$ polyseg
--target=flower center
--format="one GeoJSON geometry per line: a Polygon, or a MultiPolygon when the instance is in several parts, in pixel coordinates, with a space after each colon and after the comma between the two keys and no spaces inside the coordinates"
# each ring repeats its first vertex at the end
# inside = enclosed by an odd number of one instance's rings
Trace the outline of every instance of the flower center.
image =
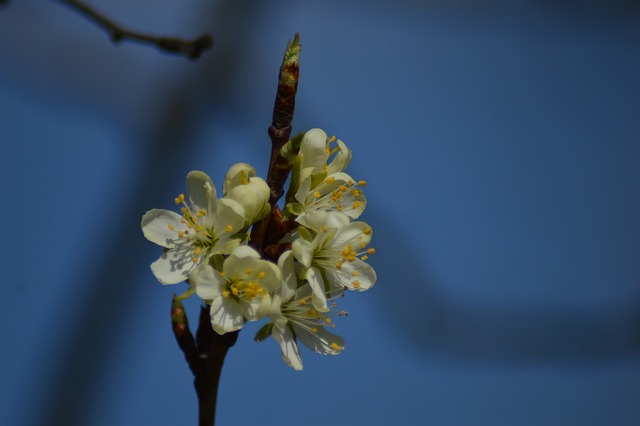
{"type": "MultiPolygon", "coordinates": [[[[190,206],[186,203],[184,194],[180,194],[174,201],[178,205],[182,204],[183,206],[180,210],[182,214],[181,222],[187,229],[181,231],[177,231],[178,238],[186,242],[191,248],[192,261],[195,265],[203,257],[209,256],[212,249],[218,241],[214,231],[213,226],[207,224],[212,222],[207,215],[207,211],[203,209],[196,212],[193,211],[190,206]]],[[[174,230],[170,224],[167,228],[174,230]]]]}

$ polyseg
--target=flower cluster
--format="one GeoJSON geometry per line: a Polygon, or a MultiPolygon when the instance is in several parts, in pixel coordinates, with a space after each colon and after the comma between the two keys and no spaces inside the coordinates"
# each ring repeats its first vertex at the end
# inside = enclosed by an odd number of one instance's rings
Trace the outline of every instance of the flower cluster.
{"type": "Polygon", "coordinates": [[[186,280],[190,286],[187,294],[195,293],[209,305],[213,330],[220,334],[240,330],[247,321],[268,320],[256,335],[257,342],[272,336],[279,345],[284,361],[295,370],[303,369],[298,343],[320,354],[333,355],[340,353],[344,347],[344,340],[328,330],[334,328],[333,317],[347,314],[338,310],[336,300],[349,291],[360,292],[372,287],[376,280],[375,270],[365,261],[375,250],[369,247],[372,235],[371,227],[358,219],[367,204],[364,192],[365,181],[356,181],[344,171],[351,159],[351,152],[342,141],[330,138],[321,129],[312,129],[297,141],[292,160],[292,175],[283,212],[276,206],[272,213],[269,201],[271,191],[265,181],[257,176],[254,168],[244,162],[232,166],[225,176],[222,197],[218,198],[213,181],[204,172],[192,171],[187,176],[187,197],[181,193],[174,201],[181,206],[181,214],[159,209],[150,210],[142,217],[142,229],[146,238],[164,248],[162,256],[151,265],[152,272],[162,284],[175,284],[186,280]],[[269,226],[270,250],[257,251],[250,232],[253,225],[266,218],[279,222],[279,226],[269,226]]]}

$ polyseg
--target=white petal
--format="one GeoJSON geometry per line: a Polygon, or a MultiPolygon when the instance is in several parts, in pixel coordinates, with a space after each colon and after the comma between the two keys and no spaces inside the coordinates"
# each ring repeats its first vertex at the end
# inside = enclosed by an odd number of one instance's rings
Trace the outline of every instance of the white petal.
{"type": "Polygon", "coordinates": [[[191,171],[187,176],[186,183],[189,202],[192,211],[197,212],[204,209],[209,214],[213,213],[209,209],[213,207],[209,201],[217,199],[216,190],[210,177],[202,171],[191,171]]]}
{"type": "Polygon", "coordinates": [[[351,244],[356,250],[364,249],[363,248],[370,243],[372,236],[372,231],[370,226],[364,222],[353,222],[342,228],[337,231],[331,245],[337,249],[351,244]]]}
{"type": "Polygon", "coordinates": [[[192,259],[193,255],[191,247],[179,246],[163,253],[160,258],[151,264],[151,270],[159,281],[163,284],[175,284],[188,279],[189,273],[194,266],[192,259]]]}
{"type": "Polygon", "coordinates": [[[218,297],[212,301],[212,304],[210,310],[212,326],[218,334],[223,334],[241,329],[244,324],[243,310],[239,304],[232,298],[218,297]]]}
{"type": "Polygon", "coordinates": [[[297,287],[297,278],[295,274],[295,268],[293,252],[290,249],[281,255],[278,261],[278,265],[281,271],[282,281],[282,285],[280,291],[280,295],[283,301],[289,301],[295,294],[297,287]]]}
{"type": "Polygon", "coordinates": [[[352,156],[350,149],[345,145],[343,141],[337,140],[339,150],[336,154],[332,162],[328,166],[327,174],[330,175],[339,172],[343,170],[347,167],[351,160],[352,156]]]}
{"type": "Polygon", "coordinates": [[[338,212],[316,211],[312,211],[296,219],[298,223],[319,233],[324,228],[339,228],[349,224],[350,220],[349,217],[342,213],[338,212]]]}
{"type": "Polygon", "coordinates": [[[318,128],[307,131],[301,142],[300,151],[299,151],[301,158],[301,168],[314,167],[314,173],[320,172],[326,163],[328,155],[326,151],[326,146],[327,136],[325,132],[318,128]]]}
{"type": "Polygon", "coordinates": [[[313,246],[311,242],[302,239],[298,239],[292,243],[292,250],[295,257],[298,261],[306,267],[309,267],[311,264],[313,252],[313,246]]]}
{"type": "Polygon", "coordinates": [[[319,311],[324,312],[328,311],[326,298],[325,293],[324,281],[320,272],[318,268],[312,267],[307,271],[306,278],[312,291],[312,303],[314,307],[319,311]]]}
{"type": "Polygon", "coordinates": [[[258,252],[253,248],[247,245],[242,245],[235,249],[231,254],[231,256],[233,256],[237,258],[247,258],[260,259],[260,256],[258,252]]]}
{"type": "Polygon", "coordinates": [[[221,288],[226,282],[219,272],[215,270],[209,265],[201,264],[192,270],[189,281],[194,288],[199,297],[204,300],[212,300],[221,295],[221,288]]]}
{"type": "Polygon", "coordinates": [[[244,227],[245,221],[245,213],[244,209],[237,201],[227,198],[223,198],[218,200],[215,219],[213,225],[216,236],[220,238],[234,234],[244,227]]]}
{"type": "Polygon", "coordinates": [[[176,213],[171,211],[160,209],[153,209],[144,214],[141,221],[141,225],[144,236],[150,241],[154,243],[167,248],[174,248],[178,242],[178,232],[188,229],[185,225],[181,223],[182,217],[176,213]]]}
{"type": "Polygon", "coordinates": [[[341,270],[334,272],[327,271],[327,279],[333,284],[334,284],[333,280],[339,281],[341,285],[346,287],[353,291],[364,291],[369,289],[375,284],[377,277],[374,269],[369,264],[359,259],[357,259],[351,262],[346,262],[342,264],[341,270]]]}
{"type": "Polygon", "coordinates": [[[256,176],[256,172],[254,168],[250,165],[246,163],[236,163],[229,168],[225,176],[223,184],[223,194],[227,195],[230,190],[239,185],[245,185],[249,182],[250,178],[256,176]]]}
{"type": "Polygon", "coordinates": [[[281,348],[281,354],[284,361],[287,365],[299,371],[303,368],[301,359],[298,347],[293,335],[287,325],[281,328],[274,325],[274,327],[272,335],[281,348]]]}
{"type": "Polygon", "coordinates": [[[318,327],[316,332],[311,332],[299,327],[294,324],[294,331],[299,340],[308,348],[319,354],[328,355],[336,355],[342,352],[344,348],[344,341],[341,337],[326,331],[324,327],[318,327]]]}

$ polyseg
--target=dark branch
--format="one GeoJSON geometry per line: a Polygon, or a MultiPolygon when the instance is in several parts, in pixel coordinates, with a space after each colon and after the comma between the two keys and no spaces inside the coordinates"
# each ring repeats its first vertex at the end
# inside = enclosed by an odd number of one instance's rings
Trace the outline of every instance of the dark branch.
{"type": "Polygon", "coordinates": [[[222,368],[227,351],[236,343],[239,332],[237,331],[219,335],[212,329],[209,310],[205,305],[201,309],[195,341],[189,328],[187,318],[182,303],[174,298],[172,303],[171,314],[172,326],[175,338],[187,361],[188,365],[194,376],[194,385],[197,395],[199,404],[199,426],[213,426],[215,422],[215,417],[218,387],[222,368]]]}
{"type": "MultiPolygon", "coordinates": [[[[299,77],[299,59],[301,46],[299,40],[299,34],[296,34],[292,42],[288,42],[279,74],[277,92],[273,110],[272,123],[268,130],[272,145],[269,167],[266,181],[271,191],[270,198],[270,204],[273,212],[277,215],[276,204],[284,192],[283,188],[288,175],[291,169],[291,163],[282,156],[282,148],[288,141],[291,134],[293,117],[295,109],[295,100],[299,77]]],[[[254,225],[251,234],[251,245],[261,253],[266,247],[274,242],[264,240],[274,215],[271,215],[254,225]]]]}
{"type": "Polygon", "coordinates": [[[91,7],[79,0],[56,0],[59,2],[67,5],[96,23],[98,25],[104,28],[113,42],[117,43],[123,40],[128,40],[155,45],[159,49],[166,52],[174,53],[184,55],[192,59],[198,59],[204,51],[212,47],[213,43],[213,38],[208,34],[204,34],[197,38],[190,41],[177,38],[173,38],[153,36],[135,31],[127,29],[109,19],[91,7]]]}

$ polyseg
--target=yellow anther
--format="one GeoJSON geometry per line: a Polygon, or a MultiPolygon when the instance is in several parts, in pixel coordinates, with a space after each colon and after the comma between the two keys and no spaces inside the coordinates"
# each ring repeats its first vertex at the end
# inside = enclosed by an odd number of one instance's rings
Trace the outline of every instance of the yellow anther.
{"type": "Polygon", "coordinates": [[[182,207],[180,210],[184,217],[188,217],[187,216],[189,212],[189,211],[186,207],[182,207]]]}
{"type": "Polygon", "coordinates": [[[337,208],[340,213],[341,211],[342,213],[343,209],[342,205],[338,205],[337,208]]]}
{"type": "Polygon", "coordinates": [[[233,229],[234,228],[230,225],[226,225],[228,226],[225,226],[225,231],[227,232],[231,232],[233,229]]]}
{"type": "Polygon", "coordinates": [[[234,287],[231,288],[231,291],[234,296],[238,296],[239,292],[238,288],[234,286],[234,287]]]}
{"type": "Polygon", "coordinates": [[[315,191],[313,194],[315,198],[319,198],[321,197],[321,193],[319,191],[315,191]]]}
{"type": "Polygon", "coordinates": [[[338,261],[335,265],[336,269],[340,270],[342,266],[342,262],[338,261]]]}
{"type": "Polygon", "coordinates": [[[367,251],[368,254],[373,254],[377,251],[373,248],[369,248],[367,251]]]}
{"type": "Polygon", "coordinates": [[[324,321],[326,324],[329,324],[333,321],[329,318],[326,318],[325,316],[324,321]]]}
{"type": "Polygon", "coordinates": [[[361,193],[358,189],[354,189],[350,192],[354,195],[355,198],[360,197],[361,193]]]}
{"type": "Polygon", "coordinates": [[[361,285],[359,281],[354,281],[352,284],[355,289],[356,287],[356,289],[360,287],[360,285],[361,285]]]}
{"type": "Polygon", "coordinates": [[[312,330],[313,333],[317,333],[318,332],[318,328],[317,327],[313,327],[312,330]]]}
{"type": "Polygon", "coordinates": [[[370,227],[367,228],[362,232],[367,235],[371,233],[372,232],[372,228],[370,227]]]}
{"type": "Polygon", "coordinates": [[[204,228],[203,226],[199,225],[195,227],[195,231],[198,232],[202,231],[204,228]]]}
{"type": "Polygon", "coordinates": [[[224,296],[222,297],[228,298],[230,296],[230,292],[227,290],[223,290],[222,295],[224,296]]]}
{"type": "Polygon", "coordinates": [[[195,257],[195,255],[192,259],[192,261],[194,264],[198,262],[198,257],[195,257]]]}
{"type": "Polygon", "coordinates": [[[224,271],[220,271],[222,272],[219,272],[220,277],[221,276],[225,276],[225,272],[224,271]]]}
{"type": "Polygon", "coordinates": [[[352,208],[355,209],[356,209],[362,205],[362,203],[361,202],[356,200],[353,204],[352,208]]]}
{"type": "Polygon", "coordinates": [[[167,225],[167,228],[172,231],[174,230],[174,226],[172,225],[167,225]]]}
{"type": "Polygon", "coordinates": [[[179,232],[178,235],[179,238],[184,238],[185,236],[185,232],[179,232]]]}
{"type": "Polygon", "coordinates": [[[196,214],[196,216],[201,217],[207,216],[205,215],[207,214],[206,210],[203,209],[199,210],[196,214]]]}
{"type": "Polygon", "coordinates": [[[327,232],[328,230],[329,229],[325,226],[321,226],[323,227],[321,228],[323,232],[327,232]]]}
{"type": "Polygon", "coordinates": [[[363,242],[359,242],[361,243],[359,244],[361,249],[365,248],[367,244],[368,243],[363,242]]]}
{"type": "Polygon", "coordinates": [[[345,192],[347,191],[347,187],[344,185],[340,185],[339,187],[340,191],[345,192]]]}
{"type": "MultiPolygon", "coordinates": [[[[253,273],[253,269],[249,268],[245,269],[244,273],[247,275],[251,275],[253,273]]],[[[249,284],[251,284],[250,282],[249,284]]]]}
{"type": "Polygon", "coordinates": [[[340,346],[338,345],[334,342],[329,346],[334,350],[336,351],[340,350],[340,346]]]}
{"type": "Polygon", "coordinates": [[[328,143],[332,143],[336,141],[336,136],[334,135],[330,137],[328,141],[328,143]]]}
{"type": "Polygon", "coordinates": [[[307,301],[306,303],[306,299],[302,299],[299,301],[299,305],[302,306],[306,305],[307,301]]]}
{"type": "Polygon", "coordinates": [[[197,247],[193,250],[193,254],[197,256],[198,255],[202,252],[202,248],[201,247],[197,247]]]}
{"type": "Polygon", "coordinates": [[[352,274],[353,277],[358,276],[360,275],[359,271],[353,271],[352,274]]]}
{"type": "Polygon", "coordinates": [[[184,194],[181,193],[179,196],[174,199],[176,205],[178,205],[184,202],[185,199],[184,194]]]}
{"type": "Polygon", "coordinates": [[[261,279],[265,277],[266,273],[262,271],[260,271],[257,275],[257,279],[261,279]]]}
{"type": "Polygon", "coordinates": [[[334,182],[335,182],[335,178],[332,176],[329,177],[324,181],[329,184],[330,184],[334,182]]]}
{"type": "Polygon", "coordinates": [[[360,258],[364,261],[365,261],[369,258],[367,257],[369,256],[365,255],[360,258]]]}
{"type": "Polygon", "coordinates": [[[367,182],[364,180],[360,180],[359,182],[358,180],[358,185],[361,186],[366,186],[367,182]]]}
{"type": "Polygon", "coordinates": [[[328,165],[325,164],[323,167],[323,171],[327,171],[328,169],[328,165]]]}
{"type": "Polygon", "coordinates": [[[263,288],[261,287],[259,287],[256,291],[259,296],[264,296],[265,292],[263,288]]]}

